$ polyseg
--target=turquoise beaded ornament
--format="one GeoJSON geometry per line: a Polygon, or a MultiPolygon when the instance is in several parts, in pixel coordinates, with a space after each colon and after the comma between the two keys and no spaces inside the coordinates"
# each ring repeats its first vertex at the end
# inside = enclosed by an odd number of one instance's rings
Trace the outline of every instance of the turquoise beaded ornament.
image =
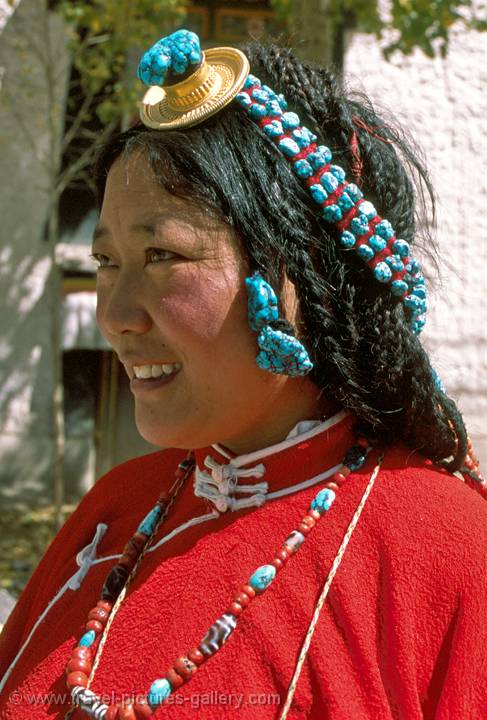
{"type": "MultiPolygon", "coordinates": [[[[217,48],[235,63],[233,78],[228,78],[228,66],[223,72],[216,61],[210,62],[211,49],[201,53],[198,36],[185,30],[180,30],[155,44],[143,57],[137,74],[147,84],[164,83],[168,77],[175,79],[195,67],[194,82],[184,98],[179,98],[187,116],[182,115],[175,121],[156,124],[151,120],[149,110],[155,106],[147,102],[141,112],[142,123],[164,130],[177,122],[179,127],[194,125],[220,109],[232,97],[285,156],[297,176],[307,188],[311,196],[320,209],[320,216],[328,222],[336,225],[340,232],[340,245],[346,251],[354,251],[370,269],[378,282],[388,286],[393,295],[400,299],[409,316],[412,331],[419,334],[424,326],[427,307],[425,281],[419,262],[411,257],[409,243],[395,237],[395,232],[389,221],[380,217],[372,203],[366,200],[357,185],[347,182],[344,169],[334,163],[330,148],[317,143],[318,137],[302,124],[298,115],[289,111],[284,96],[277,94],[256,77],[247,73],[248,61],[241,52],[233,48],[217,48]],[[227,100],[218,107],[210,96],[204,100],[208,82],[199,79],[199,74],[206,61],[204,55],[212,69],[227,86],[227,100]],[[194,114],[188,109],[194,102],[194,114]]],[[[283,340],[273,336],[266,339],[266,348],[262,352],[273,352],[275,343],[283,340]]],[[[162,120],[170,117],[162,101],[158,106],[162,120]]]]}
{"type": "Polygon", "coordinates": [[[245,279],[248,295],[248,318],[251,329],[258,334],[257,342],[260,350],[256,360],[259,367],[275,374],[282,374],[292,376],[304,376],[314,367],[304,346],[293,336],[271,327],[270,323],[277,321],[279,317],[277,297],[273,289],[262,277],[259,273],[255,272],[252,276],[245,279]]]}

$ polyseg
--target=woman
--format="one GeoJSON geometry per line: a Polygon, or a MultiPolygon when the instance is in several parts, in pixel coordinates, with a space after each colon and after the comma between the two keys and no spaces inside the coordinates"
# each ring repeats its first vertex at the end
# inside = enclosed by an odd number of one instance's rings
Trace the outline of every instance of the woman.
{"type": "Polygon", "coordinates": [[[349,98],[330,72],[302,65],[285,49],[253,45],[243,54],[232,48],[201,51],[195,34],[182,30],[159,42],[143,57],[138,75],[151,86],[142,103],[141,123],[102,150],[97,170],[102,208],[92,253],[98,264],[98,323],[131,377],[138,429],[147,440],[167,449],[120,465],[98,481],[52,543],[20,600],[0,639],[3,673],[1,718],[188,718],[193,717],[322,719],[486,718],[485,567],[485,484],[471,455],[461,415],[441,388],[418,338],[426,311],[424,278],[410,248],[415,239],[415,193],[400,156],[426,179],[420,164],[404,142],[365,103],[349,98]]]}

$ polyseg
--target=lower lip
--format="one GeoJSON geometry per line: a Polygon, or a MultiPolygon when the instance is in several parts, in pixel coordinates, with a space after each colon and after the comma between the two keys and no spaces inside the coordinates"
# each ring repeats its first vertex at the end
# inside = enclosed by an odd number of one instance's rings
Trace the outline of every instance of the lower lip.
{"type": "Polygon", "coordinates": [[[162,375],[160,378],[144,379],[133,377],[130,382],[130,387],[132,392],[139,394],[156,390],[171,383],[179,373],[179,371],[169,375],[162,375]]]}

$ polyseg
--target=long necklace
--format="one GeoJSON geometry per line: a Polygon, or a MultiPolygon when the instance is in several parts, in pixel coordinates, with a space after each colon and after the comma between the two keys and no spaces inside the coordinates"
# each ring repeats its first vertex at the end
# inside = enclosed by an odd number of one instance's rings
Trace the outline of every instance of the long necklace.
{"type": "MultiPolygon", "coordinates": [[[[128,587],[159,528],[164,522],[181,488],[194,469],[194,458],[191,453],[177,468],[175,481],[169,493],[162,492],[155,505],[138,526],[137,531],[125,546],[122,556],[107,576],[102,591],[101,599],[89,613],[85,632],[72,652],[67,668],[67,683],[74,704],[64,717],[69,719],[77,707],[96,720],[140,720],[151,717],[154,711],[161,706],[170,694],[189,680],[202,664],[224,645],[237,626],[238,619],[255,597],[264,593],[291,557],[299,550],[308,535],[333,504],[337,492],[347,480],[351,472],[359,470],[364,464],[372,445],[364,438],[359,438],[356,445],[349,449],[340,468],[316,495],[300,523],[287,537],[271,562],[256,569],[247,582],[240,586],[225,611],[212,625],[198,645],[176,659],[164,678],[154,680],[146,697],[139,695],[134,702],[106,705],[89,687],[99,662],[110,626],[126,594],[128,587]],[[92,655],[97,644],[94,660],[92,655]]],[[[286,718],[303,663],[322,607],[330,586],[379,470],[379,460],[341,544],[319,599],[300,654],[281,718],[286,718]]]]}

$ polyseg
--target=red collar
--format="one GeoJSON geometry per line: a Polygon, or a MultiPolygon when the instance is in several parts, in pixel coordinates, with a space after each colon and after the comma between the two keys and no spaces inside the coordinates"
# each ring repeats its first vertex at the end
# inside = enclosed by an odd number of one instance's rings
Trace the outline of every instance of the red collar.
{"type": "Polygon", "coordinates": [[[220,512],[261,505],[275,493],[288,489],[291,493],[295,487],[312,480],[341,463],[346,452],[353,443],[353,432],[354,416],[341,412],[312,429],[267,448],[246,455],[234,456],[219,445],[195,450],[196,468],[194,488],[196,496],[209,499],[220,512]]]}

